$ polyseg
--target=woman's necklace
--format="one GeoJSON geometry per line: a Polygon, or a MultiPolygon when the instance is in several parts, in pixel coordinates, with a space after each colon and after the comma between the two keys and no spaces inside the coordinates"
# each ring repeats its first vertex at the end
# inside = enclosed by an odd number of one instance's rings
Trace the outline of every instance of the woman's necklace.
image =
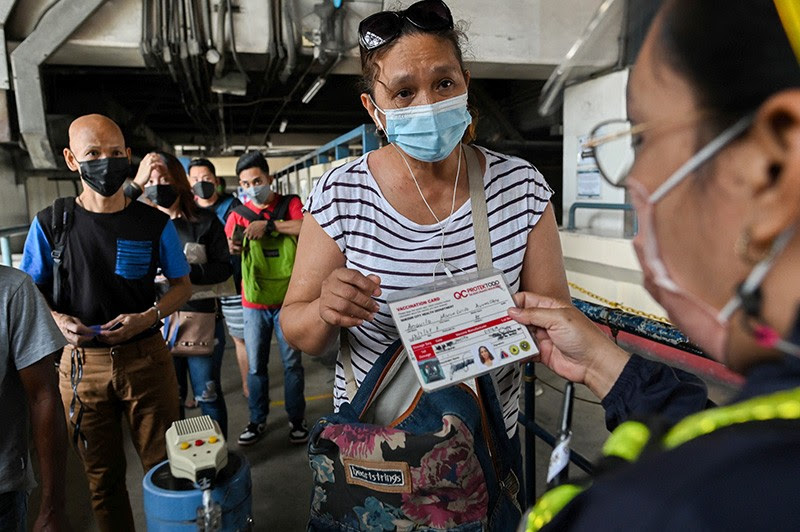
{"type": "Polygon", "coordinates": [[[391,144],[400,156],[405,164],[416,187],[424,203],[439,226],[442,235],[439,261],[434,268],[433,277],[435,278],[437,268],[440,264],[448,277],[452,277],[452,273],[444,259],[444,248],[446,232],[452,222],[452,218],[454,211],[461,166],[463,148],[463,144],[459,144],[459,153],[457,169],[452,197],[451,208],[446,224],[442,223],[433,210],[425,197],[410,165],[403,153],[393,143],[391,144]]]}

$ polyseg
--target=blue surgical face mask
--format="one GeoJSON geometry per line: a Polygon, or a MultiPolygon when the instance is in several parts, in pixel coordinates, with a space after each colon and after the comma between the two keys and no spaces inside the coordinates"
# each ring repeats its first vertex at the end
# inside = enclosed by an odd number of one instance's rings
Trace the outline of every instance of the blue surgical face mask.
{"type": "Polygon", "coordinates": [[[377,106],[371,96],[369,97],[376,109],[374,119],[381,125],[377,112],[384,114],[386,118],[385,131],[389,142],[393,143],[414,159],[426,162],[435,162],[443,160],[451,154],[461,140],[472,119],[467,107],[468,93],[433,104],[413,106],[400,109],[382,109],[377,106]]]}

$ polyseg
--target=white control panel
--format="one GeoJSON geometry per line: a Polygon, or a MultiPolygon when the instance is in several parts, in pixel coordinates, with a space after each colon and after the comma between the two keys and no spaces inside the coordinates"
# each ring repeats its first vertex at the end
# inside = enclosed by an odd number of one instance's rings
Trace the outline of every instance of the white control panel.
{"type": "Polygon", "coordinates": [[[201,485],[212,482],[217,473],[227,465],[228,453],[224,438],[218,424],[207,415],[175,421],[166,433],[167,454],[172,475],[178,478],[184,478],[201,485]]]}

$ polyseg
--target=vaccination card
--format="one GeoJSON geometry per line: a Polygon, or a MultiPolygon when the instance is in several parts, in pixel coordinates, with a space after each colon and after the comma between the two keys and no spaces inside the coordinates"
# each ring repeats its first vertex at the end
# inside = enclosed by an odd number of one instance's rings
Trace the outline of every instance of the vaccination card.
{"type": "Polygon", "coordinates": [[[431,391],[461,382],[510,364],[514,364],[539,353],[527,328],[508,317],[508,308],[515,306],[502,272],[494,270],[474,274],[464,274],[392,294],[388,303],[401,339],[423,389],[431,391]]]}

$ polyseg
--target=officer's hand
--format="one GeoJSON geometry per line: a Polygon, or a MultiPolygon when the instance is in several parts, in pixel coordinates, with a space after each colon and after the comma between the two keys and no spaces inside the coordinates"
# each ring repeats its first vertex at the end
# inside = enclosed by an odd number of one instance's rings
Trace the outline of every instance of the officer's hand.
{"type": "Polygon", "coordinates": [[[262,238],[267,234],[271,234],[275,229],[274,221],[269,220],[261,220],[252,222],[245,228],[244,233],[247,238],[251,240],[258,240],[262,238]]]}
{"type": "Polygon", "coordinates": [[[372,320],[380,305],[371,298],[381,295],[380,278],[374,274],[366,276],[355,270],[344,268],[337,268],[323,281],[319,301],[319,309],[320,317],[329,324],[340,327],[353,327],[372,320]]]}
{"type": "Polygon", "coordinates": [[[101,326],[101,333],[97,336],[106,343],[112,345],[119,344],[133,337],[154,325],[155,321],[155,314],[149,309],[143,313],[126,314],[122,314],[105,324],[101,326]]]}
{"type": "Polygon", "coordinates": [[[514,301],[520,308],[509,308],[509,315],[518,322],[528,326],[537,341],[541,362],[562,377],[573,382],[586,384],[601,400],[606,395],[631,356],[613,343],[601,330],[573,305],[550,298],[527,292],[520,292],[514,296],[514,301]]]}
{"type": "Polygon", "coordinates": [[[243,242],[231,239],[228,239],[228,245],[230,254],[235,255],[240,255],[242,251],[242,243],[243,242]]]}
{"type": "Polygon", "coordinates": [[[60,313],[52,312],[53,317],[56,323],[63,335],[70,345],[78,346],[92,339],[96,334],[88,327],[75,317],[60,313]]]}

